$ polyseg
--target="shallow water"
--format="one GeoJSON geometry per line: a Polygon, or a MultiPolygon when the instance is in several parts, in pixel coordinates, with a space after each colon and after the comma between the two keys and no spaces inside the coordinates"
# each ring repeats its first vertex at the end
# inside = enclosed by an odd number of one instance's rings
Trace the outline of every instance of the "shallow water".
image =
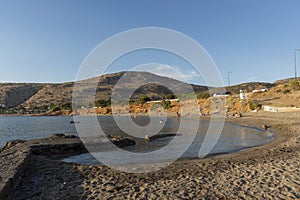
{"type": "MultiPolygon", "coordinates": [[[[247,127],[229,123],[225,123],[221,135],[211,131],[210,136],[207,132],[210,121],[206,120],[191,119],[183,118],[179,119],[175,118],[169,118],[163,121],[158,116],[151,119],[147,117],[139,117],[131,119],[140,127],[135,127],[127,120],[131,117],[117,117],[118,123],[126,126],[121,130],[112,117],[97,117],[102,129],[105,134],[116,134],[125,136],[135,140],[138,143],[134,146],[122,149],[110,147],[106,148],[101,148],[91,154],[84,154],[65,159],[64,161],[91,164],[100,164],[99,159],[103,163],[111,165],[142,164],[146,163],[171,162],[179,158],[195,158],[205,156],[207,154],[199,155],[199,151],[203,148],[203,144],[204,138],[210,155],[215,154],[221,154],[235,152],[247,148],[257,146],[271,142],[274,138],[274,134],[266,131],[251,127],[247,127]],[[176,133],[176,137],[170,137],[153,140],[148,143],[143,139],[146,136],[144,135],[159,131],[158,134],[176,133]],[[208,135],[211,137],[206,137],[208,135]]],[[[93,121],[91,117],[83,117],[76,119],[82,123],[76,125],[80,132],[80,137],[91,136],[95,136],[91,133],[97,133],[98,128],[93,121]]],[[[215,125],[220,121],[213,121],[212,124],[215,125]]],[[[108,141],[104,136],[102,142],[108,141]]]]}
{"type": "Polygon", "coordinates": [[[74,119],[69,116],[56,116],[52,117],[52,116],[47,117],[17,116],[0,116],[0,148],[4,146],[8,140],[9,141],[19,139],[24,140],[37,139],[46,137],[50,136],[55,133],[63,133],[69,135],[76,135],[77,133],[74,124],[70,124],[70,121],[74,119]]]}
{"type": "MultiPolygon", "coordinates": [[[[143,138],[146,133],[139,132],[139,129],[130,129],[131,136],[126,135],[116,124],[112,117],[108,116],[99,116],[98,120],[105,134],[112,134],[125,135],[134,139],[137,143],[135,146],[122,149],[113,148],[103,149],[101,153],[102,157],[113,158],[117,164],[119,160],[127,160],[128,163],[137,162],[140,156],[142,157],[150,152],[161,151],[162,155],[169,155],[170,157],[187,148],[183,153],[182,157],[187,158],[191,158],[198,157],[199,151],[202,145],[209,123],[207,120],[201,120],[197,132],[196,137],[192,134],[195,124],[193,119],[189,119],[184,122],[188,124],[181,130],[178,125],[184,121],[174,118],[170,118],[161,123],[159,118],[154,118],[153,122],[160,129],[159,134],[170,133],[178,133],[175,137],[162,138],[151,141],[146,144],[143,138]],[[133,158],[128,156],[127,152],[137,153],[133,158]],[[141,138],[134,138],[134,136],[141,138]]],[[[18,139],[27,140],[47,137],[55,133],[63,133],[69,135],[78,135],[76,127],[84,129],[84,132],[89,134],[99,136],[98,127],[93,125],[90,117],[83,117],[79,118],[80,124],[70,124],[70,121],[74,120],[73,117],[66,116],[52,117],[19,117],[21,116],[7,117],[0,117],[0,147],[4,146],[7,141],[18,139]]],[[[274,134],[267,131],[260,130],[256,128],[246,127],[234,124],[225,123],[221,136],[217,138],[216,143],[209,154],[218,154],[235,152],[243,149],[268,143],[273,140],[274,134]]],[[[100,163],[90,154],[84,154],[65,159],[66,162],[75,162],[93,164],[100,163]]],[[[134,121],[140,126],[146,126],[150,123],[149,118],[145,117],[137,117],[134,121]]],[[[108,139],[102,136],[102,142],[107,143],[108,139]]],[[[120,117],[121,123],[123,119],[126,124],[127,117],[120,117]]],[[[154,163],[156,159],[151,159],[154,163]]],[[[163,156],[158,159],[164,159],[163,156]]]]}

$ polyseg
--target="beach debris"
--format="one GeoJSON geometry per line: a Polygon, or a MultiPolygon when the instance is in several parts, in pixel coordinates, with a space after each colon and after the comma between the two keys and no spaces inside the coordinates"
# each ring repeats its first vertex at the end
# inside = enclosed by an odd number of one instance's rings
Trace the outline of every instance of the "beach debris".
{"type": "Polygon", "coordinates": [[[160,120],[160,124],[163,124],[164,122],[164,120],[160,120]]]}
{"type": "Polygon", "coordinates": [[[265,130],[266,130],[270,128],[270,126],[264,124],[260,127],[265,130]]]}
{"type": "Polygon", "coordinates": [[[240,112],[236,111],[232,113],[226,112],[225,111],[225,116],[228,117],[233,117],[238,118],[242,117],[242,114],[240,112]]]}
{"type": "Polygon", "coordinates": [[[144,138],[147,143],[150,141],[150,137],[147,135],[146,134],[144,138]]]}
{"type": "Polygon", "coordinates": [[[236,118],[238,118],[242,117],[241,113],[239,112],[234,112],[233,116],[236,118]]]}

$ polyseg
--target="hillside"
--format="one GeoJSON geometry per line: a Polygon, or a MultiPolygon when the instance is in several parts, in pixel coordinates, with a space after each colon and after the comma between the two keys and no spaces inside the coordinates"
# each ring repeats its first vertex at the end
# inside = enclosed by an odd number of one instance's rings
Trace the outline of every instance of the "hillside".
{"type": "MultiPolygon", "coordinates": [[[[165,86],[172,85],[173,91],[178,94],[187,94],[190,85],[174,79],[160,76],[146,72],[119,72],[111,74],[106,74],[102,76],[76,82],[77,89],[79,92],[77,98],[79,102],[83,105],[90,100],[86,93],[95,91],[92,85],[97,85],[96,90],[96,100],[101,100],[108,102],[114,90],[122,91],[116,96],[119,98],[127,91],[134,90],[131,100],[135,101],[144,96],[148,97],[152,100],[159,100],[164,98],[173,92],[165,86]],[[118,82],[126,74],[128,79],[114,88],[118,82]],[[137,86],[142,85],[141,88],[137,86]]],[[[10,83],[0,84],[0,109],[4,104],[6,109],[16,110],[28,113],[36,113],[35,108],[40,112],[45,112],[56,109],[56,107],[65,107],[70,108],[71,105],[74,82],[65,82],[67,83],[53,84],[23,83],[10,83]]],[[[241,89],[249,92],[260,89],[267,88],[270,90],[266,93],[256,93],[251,98],[255,103],[260,104],[284,106],[291,106],[289,105],[299,106],[299,98],[298,91],[293,92],[293,88],[289,88],[288,83],[293,79],[285,79],[273,83],[255,82],[245,83],[228,87],[224,90],[233,94],[238,94],[241,89]]],[[[207,86],[191,85],[196,93],[207,92],[207,86]]],[[[209,88],[216,91],[221,88],[209,88]]],[[[234,110],[236,106],[232,105],[234,110]]],[[[209,103],[208,104],[204,107],[208,107],[209,103]]],[[[233,104],[230,99],[231,104],[233,104]]]]}
{"type": "Polygon", "coordinates": [[[24,83],[0,83],[0,102],[1,108],[3,104],[7,107],[14,107],[25,102],[33,96],[45,86],[44,84],[24,83]]]}
{"type": "Polygon", "coordinates": [[[267,88],[271,88],[275,86],[275,84],[274,83],[260,82],[247,82],[249,83],[244,83],[236,85],[231,86],[229,87],[225,87],[225,89],[227,92],[231,92],[233,94],[239,94],[240,92],[240,90],[246,90],[248,92],[252,92],[250,91],[257,90],[267,88]]]}
{"type": "MultiPolygon", "coordinates": [[[[69,83],[53,84],[33,84],[29,83],[19,84],[12,83],[0,85],[0,104],[6,105],[6,108],[16,107],[22,104],[23,107],[38,107],[54,105],[61,105],[72,101],[73,82],[67,82],[69,83]]],[[[134,100],[146,95],[147,96],[154,100],[163,98],[167,95],[172,93],[171,91],[162,85],[155,83],[156,82],[164,82],[170,84],[175,88],[175,92],[182,94],[186,93],[187,89],[187,84],[177,80],[152,74],[147,72],[129,72],[130,76],[126,83],[121,85],[119,88],[126,89],[137,88],[132,97],[133,101],[134,100]],[[154,81],[145,85],[144,84],[144,79],[149,80],[154,81]],[[142,88],[137,86],[143,84],[142,88]]],[[[78,82],[79,88],[82,94],[79,98],[83,102],[87,101],[87,97],[84,92],[93,91],[92,84],[99,82],[96,91],[96,100],[109,100],[109,99],[116,84],[119,80],[126,72],[117,72],[119,73],[107,74],[102,76],[81,81],[78,82]]],[[[207,91],[207,87],[203,86],[192,85],[195,92],[207,91]]]]}

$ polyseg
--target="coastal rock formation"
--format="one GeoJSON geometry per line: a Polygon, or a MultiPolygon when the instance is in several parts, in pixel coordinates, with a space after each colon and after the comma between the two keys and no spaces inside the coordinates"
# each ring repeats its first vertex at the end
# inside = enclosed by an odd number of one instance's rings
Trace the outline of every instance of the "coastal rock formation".
{"type": "Polygon", "coordinates": [[[22,140],[17,140],[8,142],[5,147],[1,149],[0,156],[0,172],[1,170],[0,179],[0,199],[10,199],[12,195],[14,190],[20,182],[23,175],[27,166],[30,161],[31,157],[35,155],[61,155],[73,153],[82,153],[86,151],[83,145],[79,139],[73,136],[67,136],[63,134],[55,134],[50,137],[42,139],[24,141],[22,140]]]}
{"type": "Polygon", "coordinates": [[[14,141],[10,141],[6,143],[6,144],[0,151],[1,152],[5,150],[9,149],[17,145],[26,142],[23,140],[12,140],[14,141]]]}
{"type": "Polygon", "coordinates": [[[161,138],[172,137],[174,137],[178,134],[172,133],[168,133],[164,134],[157,134],[150,137],[149,136],[151,142],[152,139],[153,140],[161,138]]]}
{"type": "Polygon", "coordinates": [[[116,135],[108,135],[107,137],[109,138],[112,143],[121,148],[128,146],[133,146],[137,143],[135,141],[127,138],[122,137],[124,136],[116,135]]]}
{"type": "Polygon", "coordinates": [[[78,136],[72,135],[68,135],[55,133],[56,134],[54,134],[51,136],[49,137],[53,139],[56,138],[78,138],[78,136]]]}

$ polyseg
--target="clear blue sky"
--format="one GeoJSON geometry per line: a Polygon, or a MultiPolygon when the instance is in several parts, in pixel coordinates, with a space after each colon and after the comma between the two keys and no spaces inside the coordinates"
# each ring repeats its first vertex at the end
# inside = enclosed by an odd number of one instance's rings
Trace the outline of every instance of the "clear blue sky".
{"type": "MultiPolygon", "coordinates": [[[[58,82],[71,81],[75,79],[77,71],[84,59],[93,48],[111,35],[130,29],[140,27],[162,27],[177,30],[193,38],[203,46],[211,56],[217,65],[227,84],[227,72],[232,70],[231,79],[232,84],[250,81],[266,81],[270,82],[279,79],[293,76],[293,52],[295,48],[300,48],[300,0],[209,0],[205,1],[143,0],[118,0],[97,1],[59,0],[25,0],[0,0],[0,82],[58,82]]],[[[176,65],[180,71],[181,65],[175,60],[164,64],[171,65],[176,65]]],[[[126,71],[127,62],[119,69],[126,71]]],[[[298,55],[299,64],[297,68],[300,72],[300,55],[298,55]]],[[[190,82],[197,83],[197,79],[190,82]]]]}

